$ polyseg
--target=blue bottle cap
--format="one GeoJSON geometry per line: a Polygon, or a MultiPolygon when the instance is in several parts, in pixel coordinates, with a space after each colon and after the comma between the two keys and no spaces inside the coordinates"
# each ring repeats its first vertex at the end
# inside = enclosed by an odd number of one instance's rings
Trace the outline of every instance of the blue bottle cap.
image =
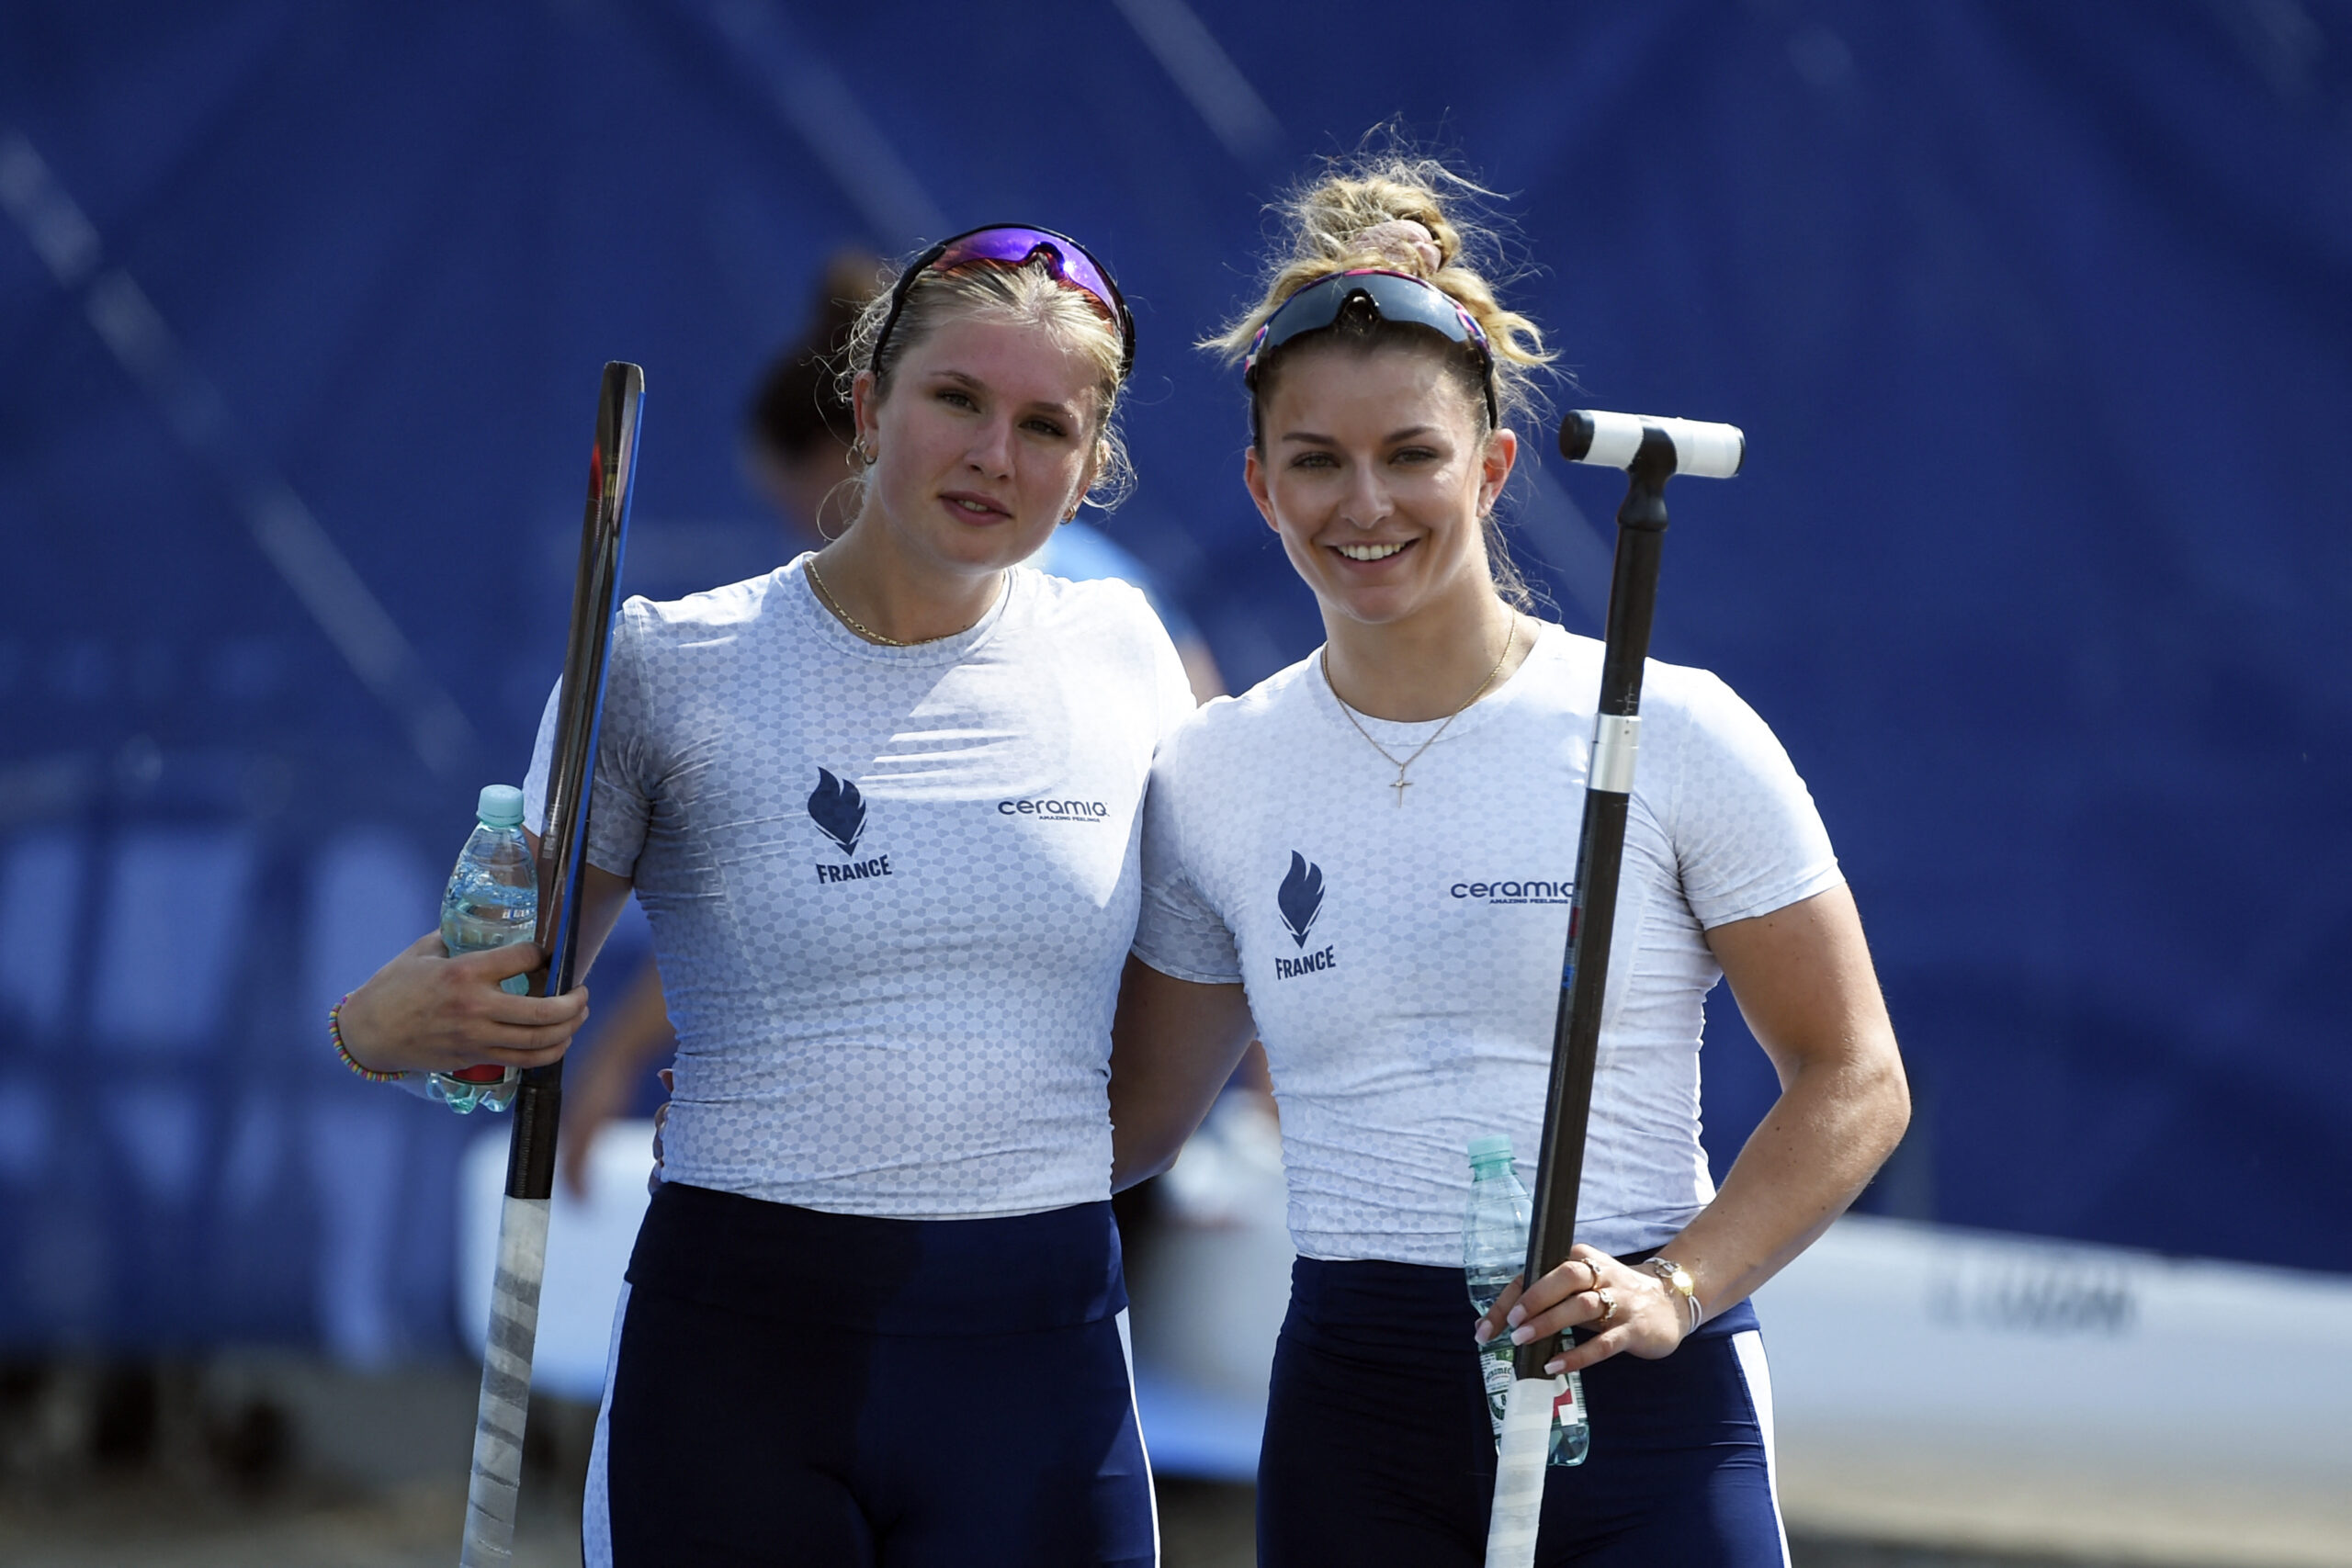
{"type": "Polygon", "coordinates": [[[1483,1136],[1471,1140],[1467,1147],[1468,1157],[1474,1168],[1485,1164],[1498,1161],[1508,1164],[1513,1157],[1511,1142],[1508,1136],[1496,1134],[1483,1136]]]}
{"type": "Polygon", "coordinates": [[[478,819],[482,825],[496,828],[516,827],[523,821],[524,797],[521,788],[506,784],[492,784],[482,788],[478,801],[478,819]]]}

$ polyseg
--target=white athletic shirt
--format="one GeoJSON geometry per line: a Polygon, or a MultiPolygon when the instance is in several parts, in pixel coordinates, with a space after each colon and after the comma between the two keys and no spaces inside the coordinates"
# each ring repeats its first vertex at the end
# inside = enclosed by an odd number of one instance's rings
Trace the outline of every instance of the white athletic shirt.
{"type": "MultiPolygon", "coordinates": [[[[1137,910],[1141,803],[1156,744],[1193,705],[1174,647],[1137,591],[1120,581],[1071,582],[1018,567],[996,605],[967,633],[910,648],[877,647],[853,635],[814,599],[801,557],[770,575],[666,604],[629,599],[614,635],[592,797],[588,860],[633,881],[647,915],[679,1048],[664,1140],[667,1176],[683,1182],[833,1213],[921,1218],[992,1218],[1105,1199],[1111,1162],[1106,1082],[1111,1016],[1137,910]]],[[[541,823],[556,708],[551,697],[526,784],[526,820],[541,823]]]]}
{"type": "MultiPolygon", "coordinates": [[[[1242,982],[1268,1055],[1281,1112],[1293,1241],[1306,1257],[1459,1266],[1470,1138],[1504,1133],[1531,1175],[1540,1136],[1602,645],[1547,625],[1522,667],[1411,763],[1401,807],[1393,767],[1349,724],[1313,658],[1200,711],[1161,747],[1148,807],[1144,901],[1136,953],[1163,974],[1204,984],[1242,982]]],[[[1765,724],[1712,673],[1651,661],[1645,669],[1642,729],[1576,1234],[1613,1255],[1660,1245],[1713,1195],[1699,1134],[1699,1062],[1703,995],[1721,975],[1702,931],[1798,902],[1842,881],[1828,840],[1804,784],[1765,724]]],[[[1363,727],[1401,759],[1439,727],[1363,719],[1363,727]]]]}

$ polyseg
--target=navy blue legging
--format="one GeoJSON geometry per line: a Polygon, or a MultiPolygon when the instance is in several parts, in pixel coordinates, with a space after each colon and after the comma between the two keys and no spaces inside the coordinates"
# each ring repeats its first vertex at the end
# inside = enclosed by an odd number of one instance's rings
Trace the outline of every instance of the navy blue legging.
{"type": "MultiPolygon", "coordinates": [[[[1491,1425],[1471,1333],[1475,1319],[1459,1269],[1373,1261],[1301,1260],[1295,1265],[1291,1304],[1278,1344],[1259,1475],[1258,1535],[1260,1568],[1476,1568],[1482,1563],[1496,1463],[1491,1425]]],[[[1745,1303],[1707,1323],[1670,1356],[1654,1362],[1619,1354],[1581,1374],[1592,1428],[1589,1456],[1582,1465],[1548,1472],[1537,1562],[1609,1568],[1785,1568],[1786,1557],[1768,1458],[1769,1398],[1755,1314],[1745,1303]]]]}
{"type": "Polygon", "coordinates": [[[830,1214],[671,1183],[654,1196],[634,1251],[582,1529],[590,1564],[844,1568],[1080,1568],[1155,1562],[1154,1508],[1117,1315],[1125,1304],[1118,1244],[1107,1202],[993,1221],[904,1221],[830,1214]]]}

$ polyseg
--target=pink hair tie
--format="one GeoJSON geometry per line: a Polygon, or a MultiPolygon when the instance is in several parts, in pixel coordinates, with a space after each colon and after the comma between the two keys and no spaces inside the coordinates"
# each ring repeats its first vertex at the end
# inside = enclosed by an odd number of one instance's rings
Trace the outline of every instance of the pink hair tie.
{"type": "Polygon", "coordinates": [[[1430,231],[1419,221],[1408,219],[1390,220],[1365,230],[1357,238],[1367,248],[1408,265],[1418,264],[1422,276],[1435,274],[1443,265],[1442,254],[1430,231]]]}

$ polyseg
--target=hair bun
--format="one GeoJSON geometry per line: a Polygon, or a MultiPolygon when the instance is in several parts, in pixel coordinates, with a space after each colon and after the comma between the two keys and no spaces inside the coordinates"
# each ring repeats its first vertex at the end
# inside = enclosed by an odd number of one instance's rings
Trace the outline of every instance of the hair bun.
{"type": "Polygon", "coordinates": [[[1352,268],[1377,267],[1412,276],[1442,290],[1479,324],[1487,338],[1498,404],[1506,423],[1533,397],[1530,373],[1552,362],[1533,321],[1502,305],[1483,272],[1500,250],[1492,228],[1483,219],[1495,197],[1433,157],[1399,146],[1327,160],[1322,170],[1276,204],[1283,226],[1257,303],[1204,344],[1237,365],[1249,360],[1259,331],[1292,295],[1327,277],[1352,268]]]}
{"type": "Polygon", "coordinates": [[[1364,251],[1394,261],[1400,270],[1426,279],[1434,276],[1444,265],[1443,250],[1429,227],[1419,220],[1398,217],[1371,226],[1355,236],[1355,243],[1364,251]]]}

